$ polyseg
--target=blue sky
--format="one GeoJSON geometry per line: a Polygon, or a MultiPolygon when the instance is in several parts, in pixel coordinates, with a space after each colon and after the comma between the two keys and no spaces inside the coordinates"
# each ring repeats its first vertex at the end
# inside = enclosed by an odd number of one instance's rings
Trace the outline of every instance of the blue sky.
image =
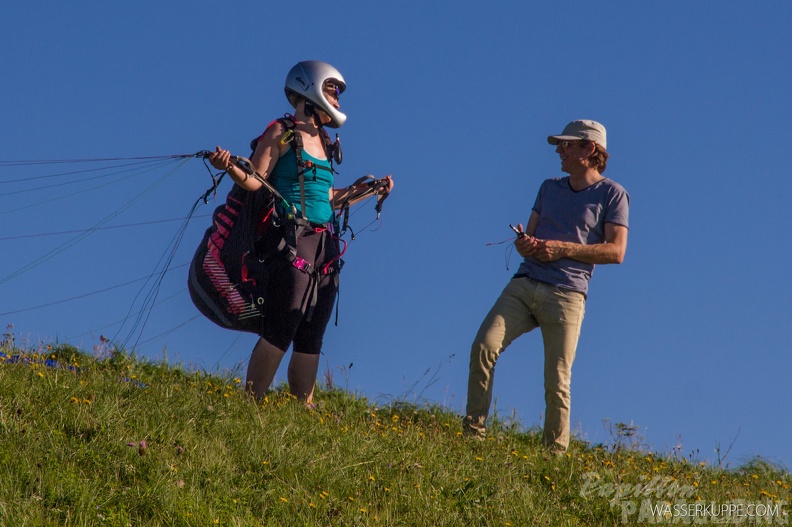
{"type": "MultiPolygon", "coordinates": [[[[102,336],[139,341],[137,352],[207,370],[244,370],[255,337],[219,329],[198,315],[185,291],[186,265],[231,183],[224,182],[217,202],[199,208],[184,234],[142,333],[130,333],[150,284],[136,279],[153,274],[179,229],[181,219],[212,182],[200,159],[160,166],[141,165],[68,175],[56,175],[115,163],[19,165],[12,160],[95,159],[188,154],[220,145],[247,156],[249,140],[289,108],[282,91],[286,71],[300,59],[324,59],[342,70],[349,86],[341,101],[349,120],[340,131],[345,157],[337,181],[341,187],[366,174],[393,174],[397,186],[385,206],[378,231],[360,231],[345,256],[338,326],[328,328],[322,365],[339,385],[383,404],[393,398],[426,399],[461,413],[465,400],[469,346],[479,324],[520,261],[507,244],[486,245],[511,238],[508,223],[525,223],[541,180],[561,175],[559,159],[545,139],[577,118],[595,119],[607,126],[611,157],[606,174],[627,188],[631,196],[630,238],[625,263],[595,269],[573,375],[573,429],[591,443],[611,441],[607,423],[633,423],[651,449],[696,460],[739,465],[757,456],[792,467],[788,340],[790,273],[783,268],[790,258],[787,198],[792,190],[786,165],[792,72],[792,4],[783,1],[634,3],[548,2],[313,2],[289,3],[139,2],[131,4],[39,1],[8,4],[0,21],[5,77],[0,86],[0,213],[5,228],[0,240],[0,323],[31,344],[67,341],[91,351],[102,336]],[[108,227],[84,237],[80,229],[108,227]]],[[[537,332],[518,339],[499,360],[495,388],[497,412],[529,426],[540,425],[543,408],[541,339],[537,332]]],[[[351,225],[360,229],[374,219],[373,202],[357,209],[351,225]]]]}

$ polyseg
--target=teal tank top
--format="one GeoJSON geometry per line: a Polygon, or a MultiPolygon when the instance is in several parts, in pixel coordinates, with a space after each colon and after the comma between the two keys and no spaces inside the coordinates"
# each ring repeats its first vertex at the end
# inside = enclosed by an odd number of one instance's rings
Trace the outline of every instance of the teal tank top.
{"type": "Polygon", "coordinates": [[[290,148],[277,162],[268,180],[288,202],[295,205],[301,216],[314,223],[321,224],[332,221],[333,213],[329,198],[329,190],[333,188],[334,180],[329,161],[313,157],[303,149],[302,154],[303,160],[312,162],[317,166],[304,172],[305,203],[306,211],[301,211],[300,187],[297,169],[297,161],[294,149],[290,148]]]}

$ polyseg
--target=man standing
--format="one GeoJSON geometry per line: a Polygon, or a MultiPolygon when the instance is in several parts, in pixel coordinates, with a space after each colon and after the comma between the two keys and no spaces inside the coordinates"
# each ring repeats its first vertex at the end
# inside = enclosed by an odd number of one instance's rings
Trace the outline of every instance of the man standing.
{"type": "Polygon", "coordinates": [[[570,392],[571,372],[583,318],[589,279],[596,264],[617,264],[623,261],[627,245],[629,196],[622,186],[603,176],[609,155],[606,150],[606,130],[599,122],[579,119],[568,124],[560,135],[547,137],[560,156],[561,168],[569,176],[543,181],[524,232],[520,223],[515,247],[524,259],[516,275],[511,279],[482,323],[471,349],[467,404],[463,425],[465,434],[484,439],[485,423],[491,403],[495,365],[499,356],[514,339],[537,328],[541,329],[544,346],[544,378],[546,407],[543,442],[549,453],[560,454],[566,451],[570,438],[570,392]]]}

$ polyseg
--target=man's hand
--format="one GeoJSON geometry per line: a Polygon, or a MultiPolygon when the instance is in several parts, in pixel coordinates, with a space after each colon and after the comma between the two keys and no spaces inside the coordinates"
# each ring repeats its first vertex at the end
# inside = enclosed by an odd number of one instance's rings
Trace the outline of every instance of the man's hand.
{"type": "Polygon", "coordinates": [[[537,260],[544,263],[552,262],[566,256],[565,249],[565,242],[553,240],[544,240],[533,238],[533,247],[525,254],[522,256],[531,256],[537,260]]]}
{"type": "MultiPolygon", "coordinates": [[[[516,238],[515,246],[521,256],[526,257],[530,256],[543,263],[553,262],[563,258],[569,258],[582,262],[593,264],[618,264],[622,263],[626,249],[628,231],[626,227],[609,223],[605,223],[605,242],[589,245],[564,241],[539,239],[529,235],[516,238]]],[[[522,230],[522,224],[518,227],[522,230]]]]}
{"type": "MultiPolygon", "coordinates": [[[[564,247],[564,242],[553,240],[543,240],[527,234],[523,236],[518,236],[515,242],[515,247],[520,255],[524,257],[530,256],[541,262],[545,263],[555,261],[565,256],[563,249],[564,247]]],[[[523,228],[522,224],[518,224],[518,230],[522,232],[523,228]]]]}
{"type": "MultiPolygon", "coordinates": [[[[515,240],[514,245],[520,255],[524,257],[531,256],[535,256],[535,254],[539,240],[532,236],[527,234],[523,234],[518,236],[515,240]]],[[[522,224],[518,224],[517,229],[518,232],[524,233],[523,226],[522,224]]]]}

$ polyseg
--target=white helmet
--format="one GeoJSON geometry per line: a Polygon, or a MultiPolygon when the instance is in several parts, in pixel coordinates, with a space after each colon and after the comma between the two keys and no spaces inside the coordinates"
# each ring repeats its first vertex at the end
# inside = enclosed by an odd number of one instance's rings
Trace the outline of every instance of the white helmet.
{"type": "Polygon", "coordinates": [[[285,82],[285,92],[291,103],[290,94],[296,94],[305,98],[323,111],[332,119],[326,126],[333,128],[337,128],[343,125],[346,120],[346,115],[333,107],[325,97],[323,91],[325,83],[329,81],[336,85],[339,95],[347,88],[343,77],[338,70],[329,64],[319,61],[310,60],[298,62],[289,72],[285,82]]]}

